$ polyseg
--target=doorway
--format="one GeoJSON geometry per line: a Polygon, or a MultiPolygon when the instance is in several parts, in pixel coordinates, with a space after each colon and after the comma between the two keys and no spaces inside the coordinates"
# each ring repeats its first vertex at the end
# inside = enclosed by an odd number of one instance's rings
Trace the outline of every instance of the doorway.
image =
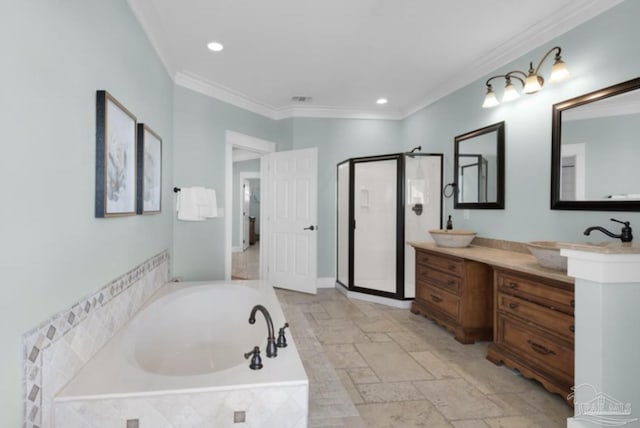
{"type": "Polygon", "coordinates": [[[247,280],[259,279],[260,255],[260,201],[261,197],[260,186],[260,164],[259,159],[246,161],[234,162],[233,166],[234,172],[234,178],[239,177],[234,185],[234,222],[232,266],[232,279],[247,280]],[[250,172],[244,171],[237,173],[243,169],[258,169],[250,172]]]}
{"type": "MultiPolygon", "coordinates": [[[[232,276],[232,264],[234,251],[233,238],[234,230],[233,223],[235,207],[239,207],[239,202],[234,205],[234,199],[241,199],[233,196],[239,192],[234,192],[234,151],[236,160],[240,160],[244,156],[246,160],[259,158],[260,165],[262,162],[261,157],[265,154],[275,152],[276,144],[268,141],[231,131],[226,131],[225,156],[225,207],[232,207],[225,217],[225,245],[224,249],[225,265],[225,279],[230,280],[232,276]]],[[[258,278],[264,278],[263,267],[262,261],[265,255],[265,251],[264,246],[255,248],[257,252],[258,278]]],[[[259,179],[261,178],[262,172],[257,173],[259,179]]],[[[261,226],[258,222],[258,230],[261,226]]]]}

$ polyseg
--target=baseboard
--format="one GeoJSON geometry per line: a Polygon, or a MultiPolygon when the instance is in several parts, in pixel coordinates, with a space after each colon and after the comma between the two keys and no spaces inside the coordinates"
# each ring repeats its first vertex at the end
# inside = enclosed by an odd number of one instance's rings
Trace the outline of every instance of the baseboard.
{"type": "Polygon", "coordinates": [[[324,277],[320,278],[317,278],[316,287],[319,288],[334,288],[335,284],[335,279],[331,277],[324,277]]]}
{"type": "Polygon", "coordinates": [[[236,246],[232,247],[232,252],[236,253],[237,252],[242,252],[243,250],[242,246],[236,246]]]}

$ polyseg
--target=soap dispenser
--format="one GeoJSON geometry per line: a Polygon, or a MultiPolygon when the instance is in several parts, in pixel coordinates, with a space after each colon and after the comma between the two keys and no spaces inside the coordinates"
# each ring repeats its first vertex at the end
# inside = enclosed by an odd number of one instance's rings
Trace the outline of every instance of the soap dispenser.
{"type": "Polygon", "coordinates": [[[448,218],[447,222],[446,227],[447,230],[451,230],[453,229],[453,225],[451,215],[449,215],[448,218]]]}

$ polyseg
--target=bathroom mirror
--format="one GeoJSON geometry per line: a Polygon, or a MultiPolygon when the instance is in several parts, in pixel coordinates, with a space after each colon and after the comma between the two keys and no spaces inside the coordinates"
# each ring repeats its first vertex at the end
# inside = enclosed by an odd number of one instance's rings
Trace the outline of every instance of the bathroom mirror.
{"type": "Polygon", "coordinates": [[[477,209],[504,209],[504,146],[505,142],[504,121],[460,135],[455,137],[454,164],[454,181],[455,185],[454,200],[454,208],[477,209]]]}
{"type": "Polygon", "coordinates": [[[640,77],[553,105],[552,130],[551,209],[566,210],[623,211],[640,211],[640,142],[640,77]]]}

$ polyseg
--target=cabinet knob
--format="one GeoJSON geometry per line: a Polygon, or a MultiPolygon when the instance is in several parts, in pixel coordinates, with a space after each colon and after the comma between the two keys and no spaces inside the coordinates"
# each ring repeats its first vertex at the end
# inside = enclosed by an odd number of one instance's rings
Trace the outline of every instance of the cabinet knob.
{"type": "Polygon", "coordinates": [[[519,305],[517,303],[513,303],[513,302],[509,304],[509,308],[512,309],[516,309],[519,305]]]}
{"type": "Polygon", "coordinates": [[[574,308],[575,308],[575,300],[571,300],[570,303],[571,307],[574,308]]]}
{"type": "Polygon", "coordinates": [[[517,288],[518,284],[514,282],[510,282],[509,285],[509,287],[513,289],[517,288]]]}
{"type": "Polygon", "coordinates": [[[575,332],[575,325],[571,325],[569,328],[569,329],[571,332],[575,332]]]}
{"type": "Polygon", "coordinates": [[[455,283],[455,281],[451,279],[449,279],[447,283],[449,285],[454,285],[455,283]]]}
{"type": "Polygon", "coordinates": [[[448,266],[449,270],[454,271],[452,270],[456,270],[456,265],[452,264],[448,264],[450,265],[448,266]]]}

